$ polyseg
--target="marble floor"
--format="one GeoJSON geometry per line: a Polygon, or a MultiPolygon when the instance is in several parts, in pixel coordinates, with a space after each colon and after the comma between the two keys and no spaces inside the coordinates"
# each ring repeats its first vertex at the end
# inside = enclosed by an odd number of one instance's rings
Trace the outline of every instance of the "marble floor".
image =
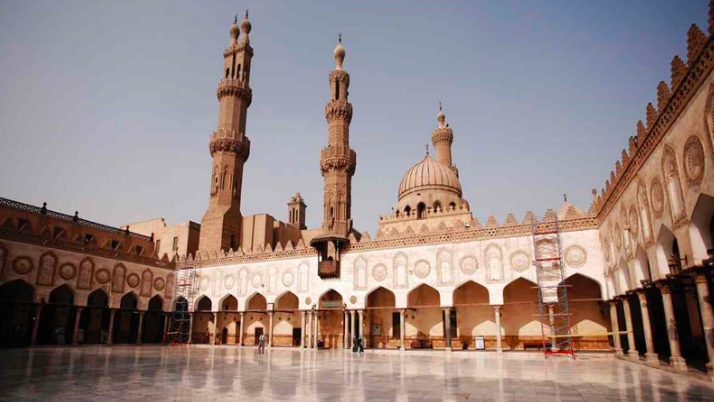
{"type": "Polygon", "coordinates": [[[394,352],[355,354],[341,350],[312,352],[277,348],[258,356],[255,348],[209,347],[114,346],[108,347],[91,347],[0,350],[0,401],[199,401],[203,402],[236,400],[269,401],[295,400],[304,401],[530,401],[714,401],[714,388],[706,382],[618,360],[608,355],[582,355],[576,362],[563,357],[545,360],[537,353],[432,352],[415,354],[394,352]]]}

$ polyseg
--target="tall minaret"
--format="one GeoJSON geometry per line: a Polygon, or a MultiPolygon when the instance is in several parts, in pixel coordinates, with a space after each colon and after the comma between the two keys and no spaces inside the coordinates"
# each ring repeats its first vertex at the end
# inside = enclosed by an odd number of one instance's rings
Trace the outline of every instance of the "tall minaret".
{"type": "Polygon", "coordinates": [[[328,125],[328,146],[321,150],[320,166],[324,181],[324,214],[322,228],[324,234],[332,234],[340,236],[347,236],[352,229],[351,208],[351,181],[356,169],[356,152],[349,147],[349,128],[353,111],[352,105],[348,101],[350,78],[349,74],[341,68],[346,54],[345,50],[341,43],[342,39],[340,33],[339,42],[334,51],[334,57],[336,61],[336,69],[330,73],[329,78],[331,101],[326,105],[325,114],[328,125]]]}
{"type": "Polygon", "coordinates": [[[452,163],[451,146],[453,142],[453,130],[445,124],[445,115],[442,109],[441,102],[439,102],[439,112],[437,116],[438,126],[432,133],[432,141],[436,154],[436,160],[440,163],[449,167],[455,172],[458,178],[458,170],[452,163]]]}
{"type": "Polygon", "coordinates": [[[246,129],[247,110],[252,101],[252,91],[249,84],[251,61],[254,49],[250,46],[249,34],[252,27],[246,10],[245,18],[242,22],[239,29],[236,18],[230,29],[230,42],[224,53],[224,66],[222,70],[222,78],[218,84],[217,95],[219,103],[218,129],[211,134],[209,148],[212,159],[212,170],[209,205],[203,217],[200,234],[199,249],[210,252],[220,250],[237,249],[239,245],[242,220],[240,209],[243,167],[249,156],[250,142],[245,133],[246,129]]]}

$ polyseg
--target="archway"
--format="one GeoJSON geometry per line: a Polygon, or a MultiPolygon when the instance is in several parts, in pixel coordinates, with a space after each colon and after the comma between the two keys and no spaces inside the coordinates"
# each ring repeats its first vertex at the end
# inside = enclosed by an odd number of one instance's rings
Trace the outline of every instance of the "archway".
{"type": "Polygon", "coordinates": [[[666,226],[662,225],[657,240],[656,252],[657,264],[659,269],[659,273],[658,277],[663,277],[669,274],[677,275],[681,273],[682,269],[682,256],[680,255],[678,242],[674,234],[666,226]]]}
{"type": "Polygon", "coordinates": [[[193,327],[193,343],[202,343],[206,344],[210,343],[213,329],[213,323],[212,302],[209,297],[203,295],[197,300],[194,314],[193,327]]]}
{"type": "Polygon", "coordinates": [[[326,348],[341,348],[344,328],[344,315],[343,298],[337,291],[330,289],[321,296],[319,301],[318,316],[318,346],[326,348]]]}
{"type": "Polygon", "coordinates": [[[394,293],[380,286],[367,295],[365,306],[366,306],[366,315],[365,320],[368,324],[364,329],[364,337],[366,341],[366,346],[372,348],[378,348],[397,347],[400,341],[390,343],[390,335],[393,331],[392,324],[392,314],[395,310],[396,300],[394,293]]]}
{"type": "Polygon", "coordinates": [[[163,299],[158,295],[156,295],[150,299],[148,305],[148,309],[145,313],[142,325],[142,343],[160,343],[162,340],[166,323],[166,318],[163,312],[163,299]]]}
{"type": "MultiPolygon", "coordinates": [[[[536,284],[524,278],[518,278],[506,286],[503,291],[504,299],[504,305],[501,310],[501,322],[502,330],[505,335],[503,339],[504,343],[503,348],[519,349],[541,348],[543,331],[539,317],[538,298],[538,290],[536,284]]],[[[549,333],[549,328],[545,330],[549,333]]]]}
{"type": "MultiPolygon", "coordinates": [[[[494,317],[494,312],[489,303],[489,292],[485,287],[472,281],[468,281],[454,290],[453,298],[455,311],[458,318],[457,333],[460,347],[475,348],[475,336],[484,336],[485,348],[496,348],[496,337],[494,317]]],[[[456,348],[457,344],[452,346],[456,348]]]]}
{"type": "Polygon", "coordinates": [[[695,264],[700,265],[701,261],[710,257],[710,253],[714,248],[714,197],[705,194],[701,194],[695,205],[690,222],[689,233],[693,256],[695,264]]]}
{"type": "Polygon", "coordinates": [[[90,344],[105,343],[107,339],[110,319],[110,314],[108,301],[109,301],[108,295],[101,289],[97,289],[88,296],[87,306],[81,311],[79,327],[81,332],[77,335],[76,339],[86,344],[90,344]]]}
{"type": "MultiPolygon", "coordinates": [[[[408,292],[407,305],[408,309],[405,318],[405,344],[413,347],[446,348],[446,343],[443,312],[440,306],[440,296],[437,290],[427,284],[422,284],[408,292]]],[[[400,337],[400,314],[396,312],[392,314],[392,339],[399,341],[400,337]]],[[[454,319],[451,325],[453,330],[452,335],[456,332],[456,323],[454,319]]]]}
{"type": "Polygon", "coordinates": [[[592,350],[608,350],[610,346],[607,334],[611,328],[608,312],[608,307],[602,303],[602,290],[599,283],[588,277],[577,273],[565,279],[569,306],[569,316],[572,338],[577,349],[592,350]]]}
{"type": "Polygon", "coordinates": [[[72,338],[74,330],[73,325],[74,324],[76,311],[74,307],[74,294],[69,285],[64,284],[54,289],[53,289],[49,296],[49,303],[43,306],[41,316],[37,341],[38,344],[50,344],[63,345],[69,342],[72,338]]]}
{"type": "Polygon", "coordinates": [[[136,343],[137,339],[139,324],[138,300],[133,291],[124,295],[120,302],[120,307],[115,313],[113,331],[113,342],[119,344],[136,343]]]}
{"type": "Polygon", "coordinates": [[[287,292],[276,299],[273,328],[273,346],[299,346],[301,337],[303,333],[300,321],[299,312],[299,301],[297,296],[291,292],[287,292]]]}
{"type": "Polygon", "coordinates": [[[642,284],[642,281],[652,281],[652,274],[649,262],[648,256],[643,247],[637,245],[636,248],[634,262],[636,281],[638,284],[642,284]]]}
{"type": "Polygon", "coordinates": [[[234,344],[238,343],[239,337],[240,316],[238,312],[238,300],[232,295],[228,295],[219,302],[220,309],[218,329],[220,333],[221,344],[234,344]]]}
{"type": "Polygon", "coordinates": [[[172,314],[166,339],[167,343],[175,342],[182,343],[188,343],[189,337],[189,333],[193,330],[190,328],[191,316],[189,312],[189,303],[184,297],[180,296],[174,301],[174,310],[172,314]]]}
{"type": "Polygon", "coordinates": [[[22,280],[14,280],[0,286],[0,346],[5,347],[15,347],[26,346],[29,344],[34,316],[33,306],[34,292],[34,288],[29,284],[22,280]]]}
{"type": "Polygon", "coordinates": [[[260,335],[264,333],[267,337],[268,320],[267,311],[267,302],[265,297],[259,293],[255,293],[246,301],[246,320],[244,340],[244,345],[258,345],[260,335]]]}

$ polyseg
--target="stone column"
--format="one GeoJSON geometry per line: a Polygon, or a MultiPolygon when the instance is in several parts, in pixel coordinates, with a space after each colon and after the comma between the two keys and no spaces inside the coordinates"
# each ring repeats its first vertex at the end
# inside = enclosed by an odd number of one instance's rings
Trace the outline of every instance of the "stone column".
{"type": "Polygon", "coordinates": [[[699,303],[705,342],[709,361],[706,366],[709,376],[714,379],[714,313],[712,308],[708,285],[708,279],[704,273],[697,273],[695,281],[699,303]]]}
{"type": "Polygon", "coordinates": [[[73,334],[72,345],[75,346],[78,344],[78,335],[80,317],[84,307],[76,307],[76,312],[74,326],[73,334]]]}
{"type": "Polygon", "coordinates": [[[646,352],[645,357],[648,364],[655,365],[659,365],[658,355],[655,353],[654,348],[652,331],[648,307],[648,303],[645,290],[639,290],[637,293],[640,303],[641,313],[646,344],[646,352]]]}
{"type": "Polygon", "coordinates": [[[613,338],[615,353],[616,356],[623,356],[619,331],[619,327],[617,311],[617,301],[612,299],[609,303],[610,307],[611,325],[613,334],[613,338]]]}
{"type": "Polygon", "coordinates": [[[213,332],[212,337],[209,333],[209,342],[211,342],[211,346],[214,347],[216,343],[217,337],[217,328],[218,316],[218,312],[214,312],[213,315],[213,332]]]}
{"type": "Polygon", "coordinates": [[[358,313],[359,320],[360,324],[358,329],[359,333],[359,337],[365,345],[366,347],[366,342],[364,339],[364,310],[359,310],[358,313]]]}
{"type": "Polygon", "coordinates": [[[443,310],[444,316],[444,327],[445,346],[446,350],[451,350],[451,325],[450,308],[449,310],[448,308],[443,310]]]}
{"type": "Polygon", "coordinates": [[[315,311],[315,348],[319,350],[319,344],[318,346],[320,332],[320,328],[319,311],[315,311]]]}
{"type": "Polygon", "coordinates": [[[143,323],[143,319],[144,317],[145,311],[139,311],[139,317],[138,330],[136,344],[142,344],[143,323]]]}
{"type": "Polygon", "coordinates": [[[549,323],[550,327],[551,343],[551,350],[556,350],[557,348],[557,341],[555,324],[555,320],[554,305],[548,303],[547,308],[548,306],[549,323]]]}
{"type": "Polygon", "coordinates": [[[36,343],[41,317],[42,309],[43,305],[41,304],[36,304],[34,308],[35,312],[34,316],[35,318],[33,323],[33,327],[31,337],[31,345],[36,345],[36,343]]]}
{"type": "Polygon", "coordinates": [[[106,345],[112,345],[113,343],[113,332],[115,317],[116,310],[114,309],[110,309],[110,316],[108,332],[107,341],[106,345]]]}
{"type": "Polygon", "coordinates": [[[625,318],[626,327],[628,342],[629,347],[627,355],[634,359],[639,359],[639,355],[635,345],[634,335],[632,323],[632,317],[629,302],[627,297],[622,297],[622,300],[625,318]]]}
{"type": "Polygon", "coordinates": [[[193,326],[194,314],[196,313],[189,313],[189,319],[188,338],[188,344],[191,344],[193,340],[193,326]]]}
{"type": "Polygon", "coordinates": [[[306,313],[305,311],[301,311],[301,332],[300,345],[299,343],[300,348],[304,348],[305,347],[306,327],[306,313]]]}
{"type": "Polygon", "coordinates": [[[400,310],[400,350],[404,351],[406,349],[405,344],[405,312],[404,310],[400,310]]]}
{"type": "Polygon", "coordinates": [[[670,359],[670,363],[673,368],[678,371],[686,371],[688,370],[686,362],[684,358],[682,358],[679,340],[676,320],[673,307],[671,289],[668,283],[662,281],[657,283],[657,285],[661,293],[663,301],[665,320],[667,324],[667,332],[671,355],[670,359]]]}
{"type": "Polygon", "coordinates": [[[347,349],[349,344],[349,318],[348,311],[344,309],[343,314],[343,349],[347,349]]]}
{"type": "Polygon", "coordinates": [[[267,345],[269,348],[273,346],[273,331],[274,313],[275,312],[271,311],[267,314],[269,314],[269,322],[268,341],[268,345],[267,345]]]}
{"type": "Polygon", "coordinates": [[[350,314],[350,321],[351,325],[350,338],[350,345],[352,344],[352,340],[353,340],[357,333],[356,327],[355,316],[355,311],[351,309],[350,314]]]}
{"type": "Polygon", "coordinates": [[[500,319],[501,318],[500,309],[503,306],[494,306],[495,321],[496,339],[496,348],[499,353],[503,351],[502,346],[501,324],[500,319]]]}
{"type": "Polygon", "coordinates": [[[240,312],[239,336],[238,343],[239,341],[239,346],[243,346],[244,322],[244,318],[245,314],[244,312],[240,312]]]}

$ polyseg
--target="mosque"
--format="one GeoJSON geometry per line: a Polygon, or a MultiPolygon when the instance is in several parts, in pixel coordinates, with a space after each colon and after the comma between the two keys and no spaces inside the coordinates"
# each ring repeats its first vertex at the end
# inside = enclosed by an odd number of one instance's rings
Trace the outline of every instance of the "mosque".
{"type": "Polygon", "coordinates": [[[165,343],[168,334],[184,331],[190,343],[252,346],[263,333],[269,346],[310,349],[351,348],[353,337],[363,339],[367,349],[427,349],[464,352],[557,349],[564,324],[569,344],[575,351],[606,350],[625,360],[685,373],[694,370],[714,381],[714,314],[711,307],[714,217],[714,0],[711,4],[708,34],[693,24],[687,33],[687,58],[673,57],[670,82],[659,82],[656,102],[646,105],[645,121],[639,121],[601,191],[593,190],[593,203],[586,212],[566,201],[557,209],[538,214],[527,211],[521,220],[511,213],[501,223],[492,215],[482,224],[472,213],[460,176],[450,149],[458,134],[448,123],[445,111],[439,109],[431,136],[434,155],[415,156],[416,163],[405,171],[390,215],[379,216],[379,229],[373,236],[356,228],[352,219],[352,178],[357,172],[357,152],[349,146],[353,107],[349,100],[350,74],[344,69],[347,52],[340,39],[334,51],[335,67],[328,75],[326,118],[327,140],[318,160],[324,185],[321,227],[306,228],[306,202],[299,193],[288,199],[285,222],[267,214],[241,215],[242,181],[252,145],[245,127],[251,102],[252,26],[248,16],[232,24],[217,89],[219,108],[217,128],[209,136],[208,148],[211,158],[210,194],[202,221],[169,225],[161,218],[115,228],[41,207],[0,198],[0,345],[165,343]]]}

